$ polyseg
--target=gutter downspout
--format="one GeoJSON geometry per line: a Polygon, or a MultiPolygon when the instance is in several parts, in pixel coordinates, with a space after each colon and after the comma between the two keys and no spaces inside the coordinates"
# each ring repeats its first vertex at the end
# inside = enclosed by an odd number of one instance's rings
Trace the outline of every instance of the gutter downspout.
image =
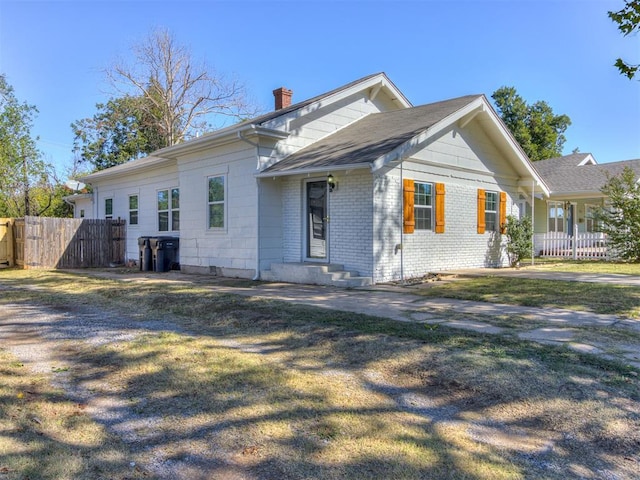
{"type": "MultiPolygon", "coordinates": [[[[256,177],[256,191],[257,195],[256,208],[256,267],[254,276],[252,277],[252,281],[256,281],[260,279],[260,235],[261,227],[260,229],[261,209],[261,186],[260,179],[256,177]]],[[[260,157],[259,150],[259,143],[251,142],[242,135],[242,130],[238,130],[237,135],[238,139],[255,147],[256,149],[256,158],[259,162],[260,157]]]]}
{"type": "Polygon", "coordinates": [[[404,199],[403,190],[404,186],[403,167],[403,162],[401,159],[400,164],[400,172],[401,176],[400,181],[400,195],[401,199],[400,204],[400,229],[401,237],[400,250],[401,272],[401,281],[403,285],[405,281],[404,274],[404,254],[403,256],[404,248],[404,216],[403,203],[404,199]]]}

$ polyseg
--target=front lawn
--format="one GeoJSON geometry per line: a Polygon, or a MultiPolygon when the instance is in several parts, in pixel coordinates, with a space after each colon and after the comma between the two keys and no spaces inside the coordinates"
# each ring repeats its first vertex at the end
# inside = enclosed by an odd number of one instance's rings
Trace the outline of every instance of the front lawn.
{"type": "Polygon", "coordinates": [[[578,260],[546,259],[542,259],[536,258],[532,267],[530,259],[522,260],[522,265],[528,268],[533,268],[537,270],[583,273],[606,274],[618,274],[640,276],[640,263],[615,262],[578,260]]]}
{"type": "Polygon", "coordinates": [[[70,403],[67,411],[50,415],[47,403],[35,409],[24,398],[36,391],[39,402],[68,402],[13,357],[2,358],[14,366],[0,370],[1,413],[15,412],[0,424],[0,475],[3,479],[140,478],[299,478],[506,479],[633,478],[640,464],[640,390],[636,371],[626,366],[561,348],[419,324],[396,322],[384,319],[220,293],[204,284],[162,281],[108,280],[63,272],[0,271],[0,327],[19,325],[10,312],[29,306],[32,316],[41,311],[58,313],[60,322],[85,316],[88,324],[126,319],[136,328],[134,337],[103,338],[99,342],[69,341],[56,351],[58,360],[66,368],[50,372],[89,393],[86,404],[70,403]],[[107,405],[115,410],[108,430],[85,415],[107,405]],[[45,447],[76,451],[86,462],[64,455],[43,455],[42,437],[53,443],[45,447]],[[60,432],[55,422],[67,425],[75,417],[91,436],[72,428],[60,432]],[[133,429],[125,448],[112,437],[125,427],[133,429]],[[40,469],[26,468],[32,458],[37,458],[40,469]],[[162,321],[163,329],[144,330],[162,321]]]}
{"type": "Polygon", "coordinates": [[[517,278],[506,276],[488,276],[461,278],[448,282],[436,282],[425,284],[411,291],[429,297],[439,297],[546,308],[552,307],[586,311],[602,314],[612,314],[634,318],[640,317],[640,288],[632,286],[595,283],[517,278]]]}

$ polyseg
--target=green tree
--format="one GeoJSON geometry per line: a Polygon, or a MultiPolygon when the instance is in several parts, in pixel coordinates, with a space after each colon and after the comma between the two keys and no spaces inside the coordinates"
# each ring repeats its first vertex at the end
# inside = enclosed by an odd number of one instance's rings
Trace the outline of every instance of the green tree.
{"type": "Polygon", "coordinates": [[[167,146],[166,142],[157,126],[157,119],[154,115],[153,109],[142,106],[147,100],[143,97],[124,96],[119,98],[113,98],[105,104],[96,104],[97,112],[93,117],[79,120],[71,124],[74,135],[74,150],[80,163],[92,165],[94,170],[100,170],[121,164],[167,146]]]}
{"type": "Polygon", "coordinates": [[[570,118],[566,115],[556,115],[548,104],[544,101],[538,101],[530,105],[517,93],[514,87],[503,86],[494,92],[492,96],[498,113],[513,135],[531,160],[536,161],[561,156],[566,139],[564,133],[571,123],[570,118]]]}
{"type": "Polygon", "coordinates": [[[507,240],[506,249],[509,261],[511,267],[519,266],[521,260],[531,255],[532,251],[532,242],[533,230],[531,217],[525,216],[520,219],[512,215],[507,216],[506,235],[507,240]]]}
{"type": "Polygon", "coordinates": [[[50,175],[51,167],[43,161],[41,153],[36,146],[37,137],[33,137],[31,133],[34,118],[37,113],[37,107],[20,101],[16,98],[13,87],[9,85],[4,74],[0,74],[0,214],[7,216],[19,217],[26,215],[41,215],[51,204],[50,200],[44,200],[40,194],[40,189],[50,184],[50,175]]]}
{"type": "Polygon", "coordinates": [[[640,262],[640,184],[636,182],[637,176],[633,169],[627,166],[620,175],[609,178],[607,182],[601,191],[608,199],[607,206],[599,210],[597,217],[599,221],[601,231],[608,235],[609,246],[616,256],[624,260],[632,262],[640,262]]]}
{"type": "MultiPolygon", "coordinates": [[[[640,0],[626,0],[625,5],[621,10],[614,12],[609,10],[608,15],[618,26],[618,29],[622,32],[623,36],[627,36],[633,33],[640,31],[640,0]]],[[[619,69],[620,73],[626,76],[630,79],[634,78],[640,66],[640,64],[630,64],[618,57],[614,65],[619,69]]]]}

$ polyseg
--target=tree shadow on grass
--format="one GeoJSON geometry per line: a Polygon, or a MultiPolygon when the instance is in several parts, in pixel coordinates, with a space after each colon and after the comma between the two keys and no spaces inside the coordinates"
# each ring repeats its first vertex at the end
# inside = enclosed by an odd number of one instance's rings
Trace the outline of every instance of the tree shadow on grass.
{"type": "MultiPolygon", "coordinates": [[[[94,417],[127,442],[132,455],[153,475],[165,478],[513,478],[529,477],[562,478],[615,475],[624,478],[638,466],[638,393],[625,383],[631,378],[613,364],[585,362],[585,357],[559,349],[444,329],[429,331],[422,326],[247,298],[212,295],[198,306],[190,295],[167,292],[140,306],[149,309],[143,314],[112,306],[108,314],[60,297],[58,305],[77,305],[70,311],[34,307],[27,316],[13,317],[13,331],[29,329],[48,339],[54,337],[68,348],[56,350],[56,361],[72,364],[66,387],[74,400],[96,406],[94,417]]],[[[33,299],[20,299],[24,308],[33,305],[33,299]]],[[[2,320],[2,329],[9,329],[11,321],[2,320]]]]}

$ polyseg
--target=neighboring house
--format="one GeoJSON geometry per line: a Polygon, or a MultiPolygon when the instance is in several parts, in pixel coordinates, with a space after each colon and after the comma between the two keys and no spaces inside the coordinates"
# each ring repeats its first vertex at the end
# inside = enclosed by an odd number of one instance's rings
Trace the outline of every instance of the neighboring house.
{"type": "Polygon", "coordinates": [[[137,237],[167,235],[180,237],[179,258],[182,270],[250,278],[347,285],[354,285],[404,279],[448,269],[507,265],[500,228],[508,214],[518,214],[536,194],[548,195],[547,188],[484,95],[472,95],[414,107],[385,75],[380,72],[292,106],[290,89],[275,89],[276,111],[153,153],[149,156],[90,175],[84,179],[93,189],[93,217],[127,218],[127,250],[129,258],[138,258],[137,237]]]}
{"type": "MultiPolygon", "coordinates": [[[[603,207],[607,199],[601,190],[610,177],[620,175],[626,166],[632,168],[640,179],[640,159],[599,164],[590,153],[576,153],[560,157],[534,162],[534,167],[548,188],[549,196],[543,199],[537,198],[534,207],[535,250],[538,255],[544,249],[543,242],[544,234],[555,233],[559,236],[565,234],[569,237],[579,234],[595,234],[599,231],[595,214],[598,208],[603,207]]],[[[597,234],[591,239],[597,241],[597,234]]]]}

